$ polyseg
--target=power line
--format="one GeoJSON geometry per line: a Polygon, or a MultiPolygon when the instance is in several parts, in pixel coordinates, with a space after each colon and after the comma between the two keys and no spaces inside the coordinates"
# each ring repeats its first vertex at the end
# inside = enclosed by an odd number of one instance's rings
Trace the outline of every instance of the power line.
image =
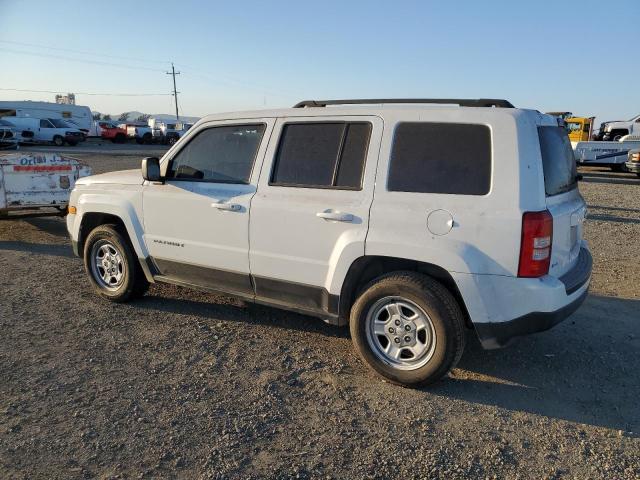
{"type": "Polygon", "coordinates": [[[0,51],[3,51],[20,55],[29,55],[47,58],[53,58],[76,62],[93,64],[123,68],[159,72],[164,72],[164,70],[153,68],[139,66],[135,66],[109,62],[105,62],[94,60],[80,59],[58,55],[52,54],[45,54],[9,49],[0,47],[0,51]]]}
{"type": "MultiPolygon", "coordinates": [[[[105,93],[83,92],[73,92],[74,94],[79,95],[102,96],[132,96],[130,97],[139,96],[171,96],[171,93],[105,93]]],[[[34,93],[45,93],[62,94],[69,92],[60,90],[56,91],[48,90],[34,90],[24,89],[6,88],[0,87],[0,90],[5,91],[27,92],[34,93]]]]}
{"type": "Polygon", "coordinates": [[[0,40],[0,43],[2,43],[26,47],[47,49],[79,54],[84,55],[100,56],[100,57],[117,59],[135,61],[140,62],[165,64],[169,63],[168,61],[152,60],[125,56],[111,55],[102,53],[56,47],[45,45],[13,41],[9,40],[0,40]]]}
{"type": "Polygon", "coordinates": [[[220,75],[216,74],[215,77],[211,76],[208,73],[183,64],[178,65],[188,70],[183,73],[201,78],[211,82],[249,89],[266,95],[289,99],[298,98],[305,95],[298,94],[294,92],[291,93],[274,91],[264,87],[238,79],[224,75],[220,75]]]}

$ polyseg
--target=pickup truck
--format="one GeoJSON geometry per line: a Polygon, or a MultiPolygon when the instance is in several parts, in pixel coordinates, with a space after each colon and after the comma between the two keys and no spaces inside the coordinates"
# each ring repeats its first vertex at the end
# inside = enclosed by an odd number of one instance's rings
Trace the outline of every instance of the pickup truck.
{"type": "Polygon", "coordinates": [[[601,124],[597,139],[603,141],[616,141],[627,135],[636,133],[640,128],[640,115],[638,115],[627,121],[615,121],[605,122],[601,124]]]}
{"type": "Polygon", "coordinates": [[[103,127],[101,124],[101,138],[106,140],[110,140],[114,143],[124,143],[127,139],[127,129],[120,126],[112,125],[105,124],[103,127]]]}
{"type": "Polygon", "coordinates": [[[137,123],[129,123],[125,124],[120,124],[118,127],[126,130],[127,137],[135,140],[139,144],[148,144],[152,143],[153,139],[153,132],[151,128],[147,124],[137,123]]]}

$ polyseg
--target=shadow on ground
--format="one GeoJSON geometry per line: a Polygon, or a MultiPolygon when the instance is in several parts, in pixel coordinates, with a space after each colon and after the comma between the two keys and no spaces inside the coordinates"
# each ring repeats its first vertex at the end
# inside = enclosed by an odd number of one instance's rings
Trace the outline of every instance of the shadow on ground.
{"type": "Polygon", "coordinates": [[[65,257],[74,257],[72,250],[70,245],[62,244],[48,244],[32,243],[20,241],[4,241],[0,240],[0,251],[14,251],[42,255],[65,257]]]}
{"type": "MultiPolygon", "coordinates": [[[[631,432],[626,435],[638,435],[640,431],[640,410],[637,405],[640,393],[640,301],[591,295],[580,309],[571,317],[550,331],[522,338],[513,345],[504,349],[489,351],[483,350],[473,332],[469,332],[466,352],[451,377],[429,387],[421,389],[427,396],[432,394],[484,405],[489,405],[512,411],[521,411],[543,416],[631,432]]],[[[189,314],[208,320],[222,320],[248,324],[259,324],[279,328],[300,330],[325,336],[345,338],[349,336],[348,329],[329,326],[318,319],[261,306],[241,307],[217,302],[214,295],[211,301],[157,296],[159,291],[136,302],[136,307],[174,314],[189,314]]]]}
{"type": "Polygon", "coordinates": [[[640,434],[640,374],[640,301],[591,295],[584,304],[574,315],[550,331],[519,339],[516,344],[501,350],[484,351],[477,340],[470,335],[466,352],[452,378],[429,389],[434,394],[497,407],[513,411],[522,411],[555,418],[631,432],[636,436],[640,434]]]}

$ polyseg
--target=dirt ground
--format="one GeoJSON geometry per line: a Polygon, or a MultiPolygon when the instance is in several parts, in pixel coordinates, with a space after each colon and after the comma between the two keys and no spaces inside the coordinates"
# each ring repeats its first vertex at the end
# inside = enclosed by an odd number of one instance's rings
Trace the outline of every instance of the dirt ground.
{"type": "MultiPolygon", "coordinates": [[[[80,260],[72,255],[62,218],[0,221],[0,478],[401,478],[640,479],[640,178],[594,169],[585,172],[580,188],[590,207],[585,230],[595,259],[592,293],[580,310],[553,330],[525,338],[505,350],[483,351],[470,332],[467,351],[450,377],[425,390],[394,387],[373,376],[356,357],[346,329],[331,327],[316,319],[166,285],[153,286],[143,299],[126,305],[109,304],[91,291],[80,260]]],[[[98,172],[139,166],[140,157],[79,154],[98,172]]]]}

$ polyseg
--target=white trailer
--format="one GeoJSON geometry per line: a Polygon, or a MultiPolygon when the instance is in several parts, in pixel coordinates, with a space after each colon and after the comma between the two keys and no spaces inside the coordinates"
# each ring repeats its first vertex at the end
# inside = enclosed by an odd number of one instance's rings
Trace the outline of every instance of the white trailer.
{"type": "Polygon", "coordinates": [[[27,117],[39,119],[44,118],[60,118],[66,121],[74,124],[88,136],[95,129],[90,108],[86,106],[62,104],[48,102],[28,101],[0,101],[0,117],[27,117]]]}
{"type": "Polygon", "coordinates": [[[0,156],[0,217],[5,219],[13,217],[59,215],[66,214],[70,193],[79,178],[91,175],[91,168],[72,158],[50,153],[32,154],[25,154],[15,153],[0,156]]]}
{"type": "Polygon", "coordinates": [[[630,150],[640,148],[640,136],[636,135],[629,135],[618,141],[598,141],[578,142],[574,148],[574,154],[578,165],[585,166],[601,166],[608,167],[616,171],[626,171],[625,163],[628,161],[628,154],[630,150]]]}

